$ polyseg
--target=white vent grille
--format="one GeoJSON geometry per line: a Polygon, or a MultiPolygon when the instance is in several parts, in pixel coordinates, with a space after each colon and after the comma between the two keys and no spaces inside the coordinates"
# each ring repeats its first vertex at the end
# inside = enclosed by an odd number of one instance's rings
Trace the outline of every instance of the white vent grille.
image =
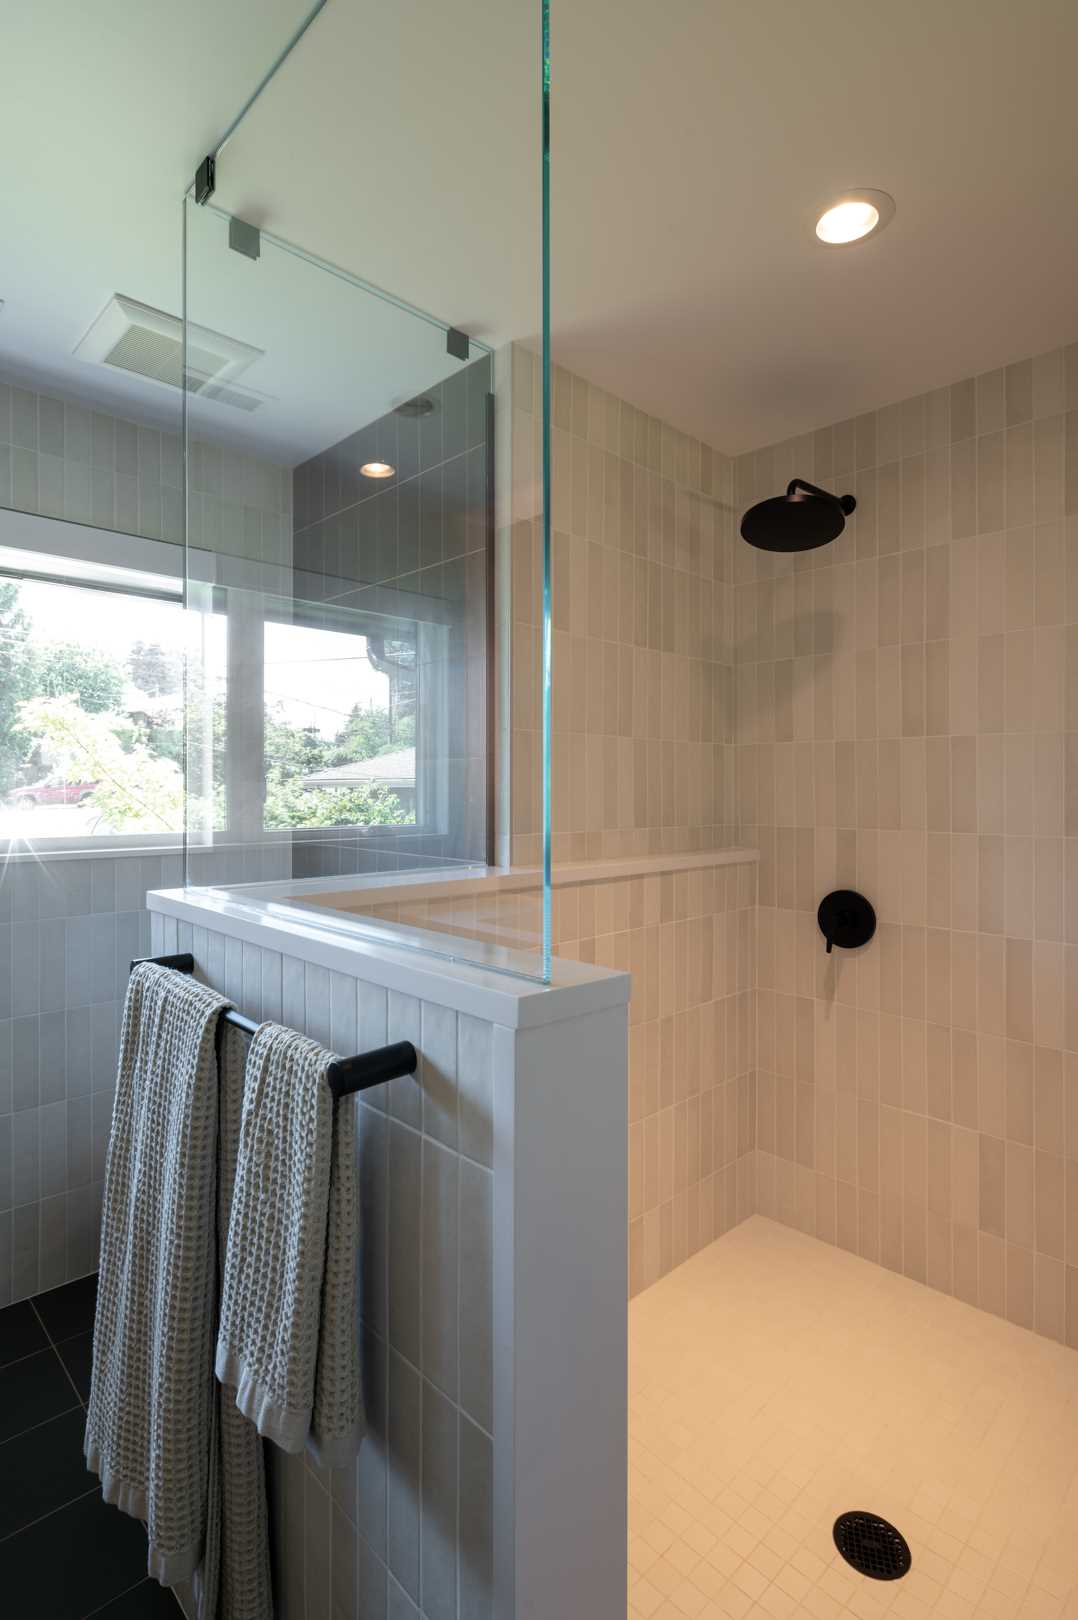
{"type": "Polygon", "coordinates": [[[182,362],[182,344],[177,340],[141,326],[130,326],[104,357],[104,363],[178,387],[182,362]]]}
{"type": "MultiPolygon", "coordinates": [[[[256,410],[263,402],[263,398],[248,390],[242,391],[236,388],[214,383],[208,383],[198,386],[197,391],[201,397],[211,399],[217,403],[224,404],[249,412],[256,410]]],[[[189,390],[193,386],[189,378],[189,390]]]]}
{"type": "MultiPolygon", "coordinates": [[[[181,387],[183,359],[182,325],[178,317],[117,294],[111,298],[74,350],[75,355],[90,362],[104,364],[174,388],[181,387]]],[[[265,354],[262,350],[190,322],[188,330],[186,389],[217,403],[250,412],[256,410],[268,397],[236,383],[237,378],[265,354]]]]}

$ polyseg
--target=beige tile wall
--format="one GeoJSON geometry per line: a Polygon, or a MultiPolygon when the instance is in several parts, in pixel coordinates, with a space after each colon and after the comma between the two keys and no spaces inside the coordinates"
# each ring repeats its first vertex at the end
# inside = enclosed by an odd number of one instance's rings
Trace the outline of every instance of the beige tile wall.
{"type": "Polygon", "coordinates": [[[737,512],[799,475],[857,496],[858,509],[835,545],[794,558],[774,558],[740,545],[735,553],[739,836],[761,846],[758,933],[758,1209],[1023,1325],[1078,1347],[1078,344],[887,408],[739,459],[735,483],[737,512]],[[859,887],[875,901],[881,924],[875,941],[860,954],[825,956],[814,914],[818,899],[835,884],[859,887]]]}
{"type": "MultiPolygon", "coordinates": [[[[732,590],[731,463],[705,446],[558,367],[553,378],[553,818],[555,859],[574,860],[706,849],[730,842],[733,819],[732,590]]],[[[530,864],[539,858],[539,682],[542,591],[540,504],[537,496],[539,368],[530,352],[516,345],[512,350],[512,511],[500,521],[511,524],[512,568],[510,706],[512,859],[530,864]]]]}
{"type": "Polygon", "coordinates": [[[630,1293],[646,1287],[753,1211],[754,1092],[753,1087],[755,862],[738,865],[566,886],[555,891],[554,946],[556,955],[631,972],[629,1109],[630,1293]]]}
{"type": "MultiPolygon", "coordinates": [[[[732,521],[732,462],[559,367],[553,376],[552,813],[554,862],[713,849],[733,842],[734,803],[732,521]]],[[[631,970],[630,1099],[630,1291],[636,1293],[751,1212],[754,1093],[753,925],[755,866],[745,866],[562,887],[555,891],[554,953],[631,970]]],[[[539,368],[528,350],[512,347],[511,511],[500,516],[512,557],[510,696],[510,845],[513,861],[529,865],[539,859],[541,536],[538,482],[539,368]]]]}
{"type": "MultiPolygon", "coordinates": [[[[754,1209],[755,1081],[754,1077],[755,861],[613,880],[605,879],[556,886],[552,914],[554,955],[631,972],[629,1109],[630,1291],[639,1292],[754,1209]]],[[[393,922],[504,944],[535,937],[534,892],[527,892],[387,903],[369,908],[370,914],[393,922]]]]}

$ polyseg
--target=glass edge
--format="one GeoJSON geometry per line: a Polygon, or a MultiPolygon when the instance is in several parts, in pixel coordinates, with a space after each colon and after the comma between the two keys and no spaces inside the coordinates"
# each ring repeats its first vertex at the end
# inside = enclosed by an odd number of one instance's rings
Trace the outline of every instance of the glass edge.
{"type": "Polygon", "coordinates": [[[541,53],[540,72],[542,195],[541,208],[542,492],[543,614],[541,660],[542,712],[541,734],[543,899],[541,952],[545,979],[549,980],[552,974],[552,636],[552,549],[551,536],[552,456],[551,419],[550,154],[550,0],[540,0],[541,53]]]}

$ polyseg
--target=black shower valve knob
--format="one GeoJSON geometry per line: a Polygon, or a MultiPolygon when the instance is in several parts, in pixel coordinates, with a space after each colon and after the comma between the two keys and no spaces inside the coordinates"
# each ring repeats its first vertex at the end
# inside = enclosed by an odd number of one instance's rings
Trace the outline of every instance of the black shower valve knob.
{"type": "Polygon", "coordinates": [[[826,940],[826,949],[830,954],[835,944],[847,949],[860,947],[869,942],[876,931],[876,916],[874,908],[864,896],[854,890],[834,890],[821,900],[817,915],[818,925],[826,940]]]}

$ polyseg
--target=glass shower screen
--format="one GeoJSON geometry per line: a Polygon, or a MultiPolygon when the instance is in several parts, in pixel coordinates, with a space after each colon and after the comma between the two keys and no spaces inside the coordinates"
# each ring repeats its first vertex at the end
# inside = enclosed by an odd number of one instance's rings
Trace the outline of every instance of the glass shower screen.
{"type": "Polygon", "coordinates": [[[479,63],[445,76],[446,21],[426,8],[422,30],[379,9],[378,46],[360,51],[356,8],[325,8],[267,82],[216,155],[213,191],[191,189],[184,201],[187,690],[186,695],[186,882],[406,947],[542,979],[550,974],[548,777],[543,695],[549,688],[545,523],[543,232],[541,218],[541,29],[515,37],[519,78],[502,109],[510,139],[490,146],[489,86],[479,63]],[[535,578],[535,610],[517,623],[515,569],[522,554],[535,578]],[[486,187],[474,185],[478,139],[488,147],[486,187]],[[346,154],[375,148],[383,156],[365,170],[346,154]],[[532,198],[536,214],[517,232],[522,193],[532,198]],[[535,105],[526,119],[513,106],[527,93],[535,105]],[[509,674],[528,670],[526,691],[509,674]]]}

